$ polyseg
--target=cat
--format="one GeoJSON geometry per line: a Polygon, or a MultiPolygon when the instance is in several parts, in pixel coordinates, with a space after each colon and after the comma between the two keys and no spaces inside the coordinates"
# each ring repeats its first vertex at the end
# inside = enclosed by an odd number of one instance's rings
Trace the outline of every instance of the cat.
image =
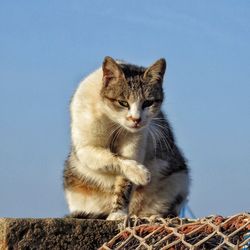
{"type": "Polygon", "coordinates": [[[110,220],[122,219],[128,215],[145,216],[157,215],[162,217],[177,216],[188,195],[190,182],[189,171],[185,158],[177,146],[169,123],[161,108],[164,99],[163,86],[163,80],[166,68],[166,62],[163,58],[146,68],[115,60],[110,57],[105,57],[102,66],[83,80],[80,84],[72,98],[70,107],[71,115],[71,136],[72,142],[71,151],[65,163],[64,174],[64,190],[69,209],[73,217],[83,217],[102,218],[110,220]]]}

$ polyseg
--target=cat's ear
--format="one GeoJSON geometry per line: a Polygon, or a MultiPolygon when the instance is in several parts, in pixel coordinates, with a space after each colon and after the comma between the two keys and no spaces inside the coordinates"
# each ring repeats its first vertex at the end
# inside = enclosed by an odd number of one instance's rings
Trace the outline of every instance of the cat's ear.
{"type": "Polygon", "coordinates": [[[144,79],[149,79],[150,82],[162,82],[165,73],[166,67],[166,60],[163,58],[162,58],[158,60],[153,64],[147,68],[144,74],[144,79]]]}
{"type": "Polygon", "coordinates": [[[125,78],[122,70],[119,65],[120,64],[117,64],[113,58],[106,56],[104,59],[102,66],[103,72],[103,82],[105,87],[108,86],[109,82],[113,79],[118,80],[123,79],[125,78]]]}

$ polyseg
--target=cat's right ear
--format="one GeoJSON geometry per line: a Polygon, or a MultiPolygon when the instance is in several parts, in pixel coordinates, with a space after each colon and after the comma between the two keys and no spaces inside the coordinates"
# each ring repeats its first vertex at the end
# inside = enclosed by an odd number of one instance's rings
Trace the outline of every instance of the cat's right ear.
{"type": "Polygon", "coordinates": [[[111,80],[114,79],[118,80],[120,79],[124,79],[124,75],[120,67],[115,61],[114,59],[108,56],[107,55],[104,59],[102,66],[103,72],[103,83],[105,87],[107,87],[111,80]]]}

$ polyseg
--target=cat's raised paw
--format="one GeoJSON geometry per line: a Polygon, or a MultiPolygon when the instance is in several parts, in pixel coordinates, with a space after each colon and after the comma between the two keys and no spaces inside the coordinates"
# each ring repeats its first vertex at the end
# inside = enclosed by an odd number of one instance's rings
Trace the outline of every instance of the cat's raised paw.
{"type": "Polygon", "coordinates": [[[146,167],[144,165],[140,164],[133,160],[126,160],[125,162],[126,166],[126,170],[124,171],[124,175],[132,182],[137,185],[145,185],[149,183],[151,179],[151,177],[150,173],[146,167]]]}

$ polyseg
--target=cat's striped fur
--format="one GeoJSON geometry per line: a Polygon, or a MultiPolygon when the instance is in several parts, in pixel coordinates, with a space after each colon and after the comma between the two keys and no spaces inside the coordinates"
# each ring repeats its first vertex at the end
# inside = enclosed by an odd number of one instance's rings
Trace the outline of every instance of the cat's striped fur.
{"type": "Polygon", "coordinates": [[[184,157],[176,145],[172,131],[168,121],[161,110],[161,106],[164,97],[162,85],[166,66],[165,59],[160,59],[148,68],[140,67],[122,62],[114,61],[111,57],[106,57],[101,68],[91,74],[81,82],[73,97],[71,104],[71,124],[72,146],[71,151],[65,165],[64,176],[64,188],[70,211],[75,215],[79,214],[104,217],[111,219],[118,219],[130,214],[142,216],[158,215],[162,216],[177,215],[188,194],[189,188],[189,172],[184,157]]]}

